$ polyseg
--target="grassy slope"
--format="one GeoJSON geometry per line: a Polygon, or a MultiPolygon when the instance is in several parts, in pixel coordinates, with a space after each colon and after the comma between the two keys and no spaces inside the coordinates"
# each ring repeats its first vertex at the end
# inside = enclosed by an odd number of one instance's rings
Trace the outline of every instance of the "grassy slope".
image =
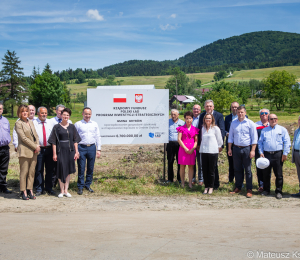
{"type": "MultiPolygon", "coordinates": [[[[286,67],[268,68],[264,69],[248,70],[238,71],[234,72],[232,77],[224,80],[227,81],[247,81],[253,79],[261,80],[266,77],[272,72],[276,70],[285,70],[296,75],[300,82],[300,66],[288,66],[286,67]]],[[[167,81],[170,76],[134,76],[130,77],[117,77],[116,81],[124,80],[120,85],[141,85],[154,84],[156,88],[160,89],[165,87],[167,81]]],[[[203,85],[209,83],[213,80],[214,72],[210,72],[208,73],[204,73],[186,74],[190,77],[201,80],[203,85]]],[[[72,93],[76,93],[85,92],[87,88],[93,88],[87,86],[87,82],[83,84],[68,84],[68,86],[71,90],[72,93]]],[[[105,80],[103,79],[96,79],[97,83],[103,84],[105,80]]],[[[204,86],[202,86],[206,88],[211,87],[212,83],[204,86]]]]}

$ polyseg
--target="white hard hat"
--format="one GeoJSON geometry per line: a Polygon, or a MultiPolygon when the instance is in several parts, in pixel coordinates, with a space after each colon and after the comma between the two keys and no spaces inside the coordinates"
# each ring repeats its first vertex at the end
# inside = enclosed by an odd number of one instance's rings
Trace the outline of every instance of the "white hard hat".
{"type": "Polygon", "coordinates": [[[268,159],[261,157],[262,158],[258,158],[256,161],[256,164],[257,168],[261,169],[265,169],[266,168],[270,165],[270,161],[268,159]]]}

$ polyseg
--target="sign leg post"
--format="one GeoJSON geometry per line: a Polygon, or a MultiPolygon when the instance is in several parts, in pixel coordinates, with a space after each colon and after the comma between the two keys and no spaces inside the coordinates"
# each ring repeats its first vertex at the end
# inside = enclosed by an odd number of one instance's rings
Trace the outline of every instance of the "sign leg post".
{"type": "Polygon", "coordinates": [[[164,143],[164,152],[163,167],[163,179],[165,182],[165,167],[166,153],[166,143],[164,143]]]}

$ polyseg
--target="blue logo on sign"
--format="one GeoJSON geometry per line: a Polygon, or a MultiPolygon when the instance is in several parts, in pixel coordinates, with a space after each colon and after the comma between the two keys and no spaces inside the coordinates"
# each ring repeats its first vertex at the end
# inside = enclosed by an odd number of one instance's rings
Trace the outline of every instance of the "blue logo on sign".
{"type": "Polygon", "coordinates": [[[150,138],[154,138],[154,133],[151,133],[150,131],[149,136],[150,138]]]}

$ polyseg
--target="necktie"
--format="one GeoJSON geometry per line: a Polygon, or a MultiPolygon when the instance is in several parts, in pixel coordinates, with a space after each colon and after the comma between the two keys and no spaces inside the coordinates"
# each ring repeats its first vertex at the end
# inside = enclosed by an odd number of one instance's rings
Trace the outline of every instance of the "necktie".
{"type": "Polygon", "coordinates": [[[62,119],[58,119],[58,123],[61,123],[62,119]]]}
{"type": "Polygon", "coordinates": [[[47,146],[46,132],[44,123],[46,122],[42,122],[43,126],[43,146],[47,146]]]}

